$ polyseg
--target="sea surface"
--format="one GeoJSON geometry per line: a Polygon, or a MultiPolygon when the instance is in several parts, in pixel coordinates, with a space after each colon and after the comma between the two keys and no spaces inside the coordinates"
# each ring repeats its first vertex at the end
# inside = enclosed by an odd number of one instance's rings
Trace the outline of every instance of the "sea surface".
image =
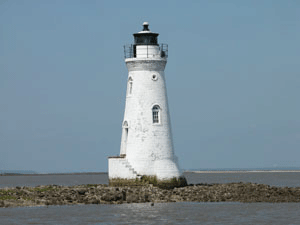
{"type": "MultiPolygon", "coordinates": [[[[300,224],[300,203],[244,203],[228,202],[220,203],[216,202],[212,203],[197,203],[184,202],[180,203],[157,203],[153,206],[149,203],[114,205],[86,205],[64,206],[32,207],[6,208],[0,208],[0,224],[94,224],[300,224]]],[[[185,172],[184,174],[189,183],[219,183],[242,182],[250,182],[266,184],[273,186],[287,186],[291,187],[300,186],[300,172],[274,171],[203,171],[199,172],[185,172]]],[[[91,174],[45,175],[5,176],[0,176],[0,188],[16,186],[32,186],[52,184],[63,185],[94,184],[99,183],[108,184],[108,177],[106,173],[89,173],[91,174]]]]}

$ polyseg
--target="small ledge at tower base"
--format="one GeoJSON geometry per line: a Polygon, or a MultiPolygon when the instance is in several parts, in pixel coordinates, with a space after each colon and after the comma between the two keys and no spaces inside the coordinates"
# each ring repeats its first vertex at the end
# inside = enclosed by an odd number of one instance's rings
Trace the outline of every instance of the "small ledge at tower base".
{"type": "Polygon", "coordinates": [[[137,176],[137,178],[136,179],[132,179],[116,178],[109,179],[109,186],[113,186],[117,187],[124,186],[147,186],[152,185],[160,188],[167,189],[172,189],[176,187],[184,187],[188,185],[185,177],[184,176],[171,178],[172,179],[166,179],[160,180],[155,176],[148,176],[144,175],[142,176],[137,176]]]}

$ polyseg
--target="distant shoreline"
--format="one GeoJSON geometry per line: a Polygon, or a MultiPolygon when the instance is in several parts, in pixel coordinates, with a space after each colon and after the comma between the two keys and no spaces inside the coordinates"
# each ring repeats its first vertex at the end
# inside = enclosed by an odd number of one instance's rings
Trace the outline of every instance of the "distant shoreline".
{"type": "Polygon", "coordinates": [[[4,173],[0,174],[0,176],[44,176],[61,175],[94,175],[107,174],[107,172],[84,172],[80,173],[81,172],[77,173],[45,173],[37,174],[39,173],[29,174],[13,173],[4,173]]]}
{"type": "Polygon", "coordinates": [[[184,172],[195,173],[285,173],[290,172],[288,173],[295,172],[297,173],[300,172],[300,170],[243,170],[227,171],[218,171],[212,170],[214,171],[210,171],[204,170],[206,171],[186,171],[184,172]]]}
{"type": "MultiPolygon", "coordinates": [[[[207,174],[211,174],[226,173],[230,174],[231,173],[300,173],[300,170],[200,170],[196,171],[190,170],[185,170],[187,171],[183,171],[183,173],[196,173],[201,174],[199,173],[207,174]]],[[[108,172],[77,172],[75,173],[32,173],[34,174],[28,173],[29,174],[23,173],[0,173],[0,176],[51,176],[56,175],[54,176],[61,175],[97,175],[108,174],[108,172]]]]}

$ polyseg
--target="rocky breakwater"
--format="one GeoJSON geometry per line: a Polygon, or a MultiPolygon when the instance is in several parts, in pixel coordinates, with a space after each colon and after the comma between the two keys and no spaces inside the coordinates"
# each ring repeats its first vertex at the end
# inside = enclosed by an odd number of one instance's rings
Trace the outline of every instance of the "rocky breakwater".
{"type": "Polygon", "coordinates": [[[300,187],[291,188],[287,187],[272,187],[268,185],[248,183],[230,183],[226,184],[205,184],[189,185],[185,187],[168,189],[157,188],[150,184],[142,186],[134,186],[112,187],[105,185],[82,185],[69,187],[53,185],[33,187],[26,187],[4,188],[0,189],[0,207],[33,206],[88,204],[111,204],[134,203],[144,203],[149,202],[153,203],[172,202],[180,202],[184,201],[189,202],[268,202],[276,203],[283,202],[300,202],[300,187]]]}

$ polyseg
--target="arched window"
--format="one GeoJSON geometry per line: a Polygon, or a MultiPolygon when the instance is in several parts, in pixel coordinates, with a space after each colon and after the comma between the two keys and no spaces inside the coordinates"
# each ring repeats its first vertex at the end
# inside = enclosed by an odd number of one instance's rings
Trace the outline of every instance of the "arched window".
{"type": "Polygon", "coordinates": [[[160,107],[158,105],[154,105],[156,106],[153,106],[152,111],[152,115],[153,123],[155,124],[160,123],[160,107]]]}
{"type": "Polygon", "coordinates": [[[126,121],[124,121],[123,126],[124,128],[128,128],[128,122],[126,121]]]}
{"type": "Polygon", "coordinates": [[[131,95],[132,93],[133,80],[132,77],[129,77],[128,82],[128,95],[131,95]]]}

